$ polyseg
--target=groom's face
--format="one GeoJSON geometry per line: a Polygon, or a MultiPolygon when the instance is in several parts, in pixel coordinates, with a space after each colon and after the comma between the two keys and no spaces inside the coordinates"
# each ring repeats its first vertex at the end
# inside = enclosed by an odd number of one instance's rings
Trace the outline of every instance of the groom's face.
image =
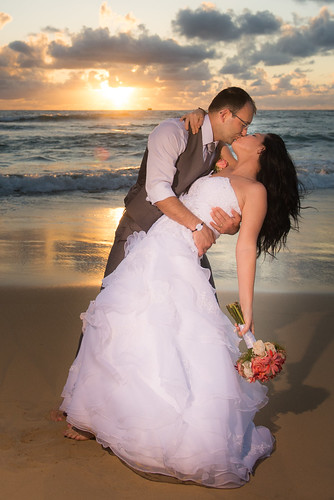
{"type": "Polygon", "coordinates": [[[217,123],[215,136],[215,140],[221,140],[228,144],[232,144],[233,141],[240,137],[247,135],[247,127],[251,124],[253,117],[253,108],[250,103],[248,103],[237,112],[233,113],[229,110],[225,109],[219,112],[217,123]]]}

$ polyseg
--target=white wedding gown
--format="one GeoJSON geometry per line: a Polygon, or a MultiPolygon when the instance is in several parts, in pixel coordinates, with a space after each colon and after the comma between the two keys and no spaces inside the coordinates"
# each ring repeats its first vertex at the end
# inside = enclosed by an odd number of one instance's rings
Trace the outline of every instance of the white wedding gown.
{"type": "MultiPolygon", "coordinates": [[[[256,461],[270,455],[274,441],[268,429],[254,426],[253,418],[258,409],[267,404],[266,388],[257,382],[250,384],[239,376],[234,366],[239,354],[239,339],[230,321],[220,310],[208,278],[209,271],[200,266],[191,231],[163,216],[155,223],[147,234],[140,232],[129,238],[127,245],[127,256],[114,272],[104,279],[104,288],[82,316],[84,324],[84,336],[80,351],[72,366],[62,395],[64,399],[61,409],[67,413],[69,422],[80,429],[94,433],[98,442],[107,447],[132,467],[140,471],[168,475],[216,488],[228,488],[241,486],[247,481],[256,461]]],[[[209,224],[211,207],[220,206],[229,213],[232,207],[240,212],[235,194],[227,177],[202,177],[194,183],[188,194],[182,196],[182,201],[205,222],[209,224]]]]}

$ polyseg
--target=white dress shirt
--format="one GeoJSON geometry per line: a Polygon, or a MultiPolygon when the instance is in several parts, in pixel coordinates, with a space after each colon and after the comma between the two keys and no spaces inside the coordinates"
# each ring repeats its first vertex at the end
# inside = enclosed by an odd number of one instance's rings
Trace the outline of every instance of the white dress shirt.
{"type": "MultiPolygon", "coordinates": [[[[176,196],[172,189],[172,185],[176,169],[175,165],[179,157],[186,149],[188,138],[188,132],[184,126],[184,122],[177,119],[167,119],[157,126],[149,136],[148,141],[148,153],[146,182],[147,200],[153,204],[172,196],[176,196]]],[[[207,144],[213,142],[213,133],[210,120],[208,115],[206,115],[202,126],[203,154],[207,144]]]]}

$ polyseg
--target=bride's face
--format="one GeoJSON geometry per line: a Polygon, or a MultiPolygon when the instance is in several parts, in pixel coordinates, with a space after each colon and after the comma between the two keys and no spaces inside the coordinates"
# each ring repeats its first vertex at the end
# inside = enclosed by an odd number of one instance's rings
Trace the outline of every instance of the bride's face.
{"type": "Polygon", "coordinates": [[[256,134],[248,135],[240,137],[233,142],[232,147],[238,158],[243,155],[260,154],[263,149],[263,143],[266,135],[257,133],[256,134]]]}

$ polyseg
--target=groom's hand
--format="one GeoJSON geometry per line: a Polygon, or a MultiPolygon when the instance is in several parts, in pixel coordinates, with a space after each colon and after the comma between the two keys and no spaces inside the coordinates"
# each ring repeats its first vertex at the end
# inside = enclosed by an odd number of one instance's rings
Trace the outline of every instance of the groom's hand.
{"type": "Polygon", "coordinates": [[[208,226],[204,224],[202,229],[199,231],[195,231],[193,232],[193,236],[194,242],[198,250],[198,253],[199,257],[200,257],[207,252],[207,250],[211,247],[214,242],[215,244],[215,237],[213,232],[208,226]]]}
{"type": "Polygon", "coordinates": [[[210,214],[213,220],[210,224],[215,229],[221,234],[225,234],[234,235],[239,231],[240,227],[241,217],[236,211],[232,209],[232,215],[230,216],[224,211],[220,207],[216,207],[212,209],[211,214],[210,214]]]}

